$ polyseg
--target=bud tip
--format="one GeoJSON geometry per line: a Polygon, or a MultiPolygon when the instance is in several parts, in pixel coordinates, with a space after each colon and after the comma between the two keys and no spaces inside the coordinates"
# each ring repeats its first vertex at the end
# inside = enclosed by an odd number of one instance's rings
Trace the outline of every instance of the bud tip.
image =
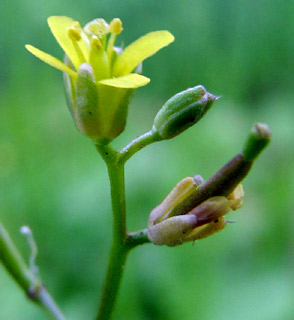
{"type": "Polygon", "coordinates": [[[243,151],[243,155],[246,161],[252,161],[256,159],[256,158],[261,152],[268,144],[270,142],[271,136],[270,130],[267,124],[257,123],[253,126],[253,127],[250,133],[244,148],[243,151]]]}

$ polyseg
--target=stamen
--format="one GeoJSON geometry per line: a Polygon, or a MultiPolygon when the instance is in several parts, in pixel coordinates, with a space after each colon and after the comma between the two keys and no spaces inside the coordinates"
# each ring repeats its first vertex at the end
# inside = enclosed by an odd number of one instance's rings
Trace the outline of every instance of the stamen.
{"type": "Polygon", "coordinates": [[[80,64],[86,62],[85,56],[84,55],[78,43],[81,39],[81,34],[79,30],[78,31],[78,26],[75,25],[67,29],[67,33],[70,40],[71,40],[77,55],[80,61],[80,64]]]}
{"type": "Polygon", "coordinates": [[[109,26],[109,30],[110,32],[115,34],[118,35],[122,32],[123,29],[121,20],[118,18],[114,18],[111,22],[109,26]]]}
{"type": "Polygon", "coordinates": [[[69,29],[68,27],[68,32],[67,30],[69,38],[73,41],[79,41],[81,38],[80,32],[75,28],[74,27],[70,27],[69,29]]]}
{"type": "Polygon", "coordinates": [[[90,42],[91,49],[93,47],[95,47],[100,50],[101,49],[104,47],[102,46],[101,42],[97,36],[92,36],[90,42]]]}
{"type": "Polygon", "coordinates": [[[112,60],[114,52],[113,51],[113,47],[114,47],[117,36],[121,33],[123,29],[121,20],[118,18],[116,18],[112,20],[109,26],[109,30],[111,33],[111,34],[109,38],[106,51],[110,61],[112,60]]]}

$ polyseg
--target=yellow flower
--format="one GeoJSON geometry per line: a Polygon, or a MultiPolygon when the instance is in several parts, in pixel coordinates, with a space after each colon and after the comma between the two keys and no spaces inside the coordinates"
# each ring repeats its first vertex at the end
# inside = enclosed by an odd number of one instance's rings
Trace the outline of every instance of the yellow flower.
{"type": "Polygon", "coordinates": [[[69,106],[78,129],[87,136],[102,144],[108,143],[122,132],[125,126],[129,101],[135,89],[148,83],[151,80],[137,73],[143,60],[153,55],[159,50],[172,42],[175,38],[167,31],[157,31],[149,33],[133,42],[123,50],[115,46],[116,39],[123,29],[120,19],[113,19],[109,25],[102,19],[96,19],[86,24],[83,29],[78,22],[68,17],[62,16],[53,16],[48,19],[49,26],[57,41],[65,53],[64,62],[30,45],[26,45],[27,50],[46,63],[64,72],[64,78],[69,106]]]}

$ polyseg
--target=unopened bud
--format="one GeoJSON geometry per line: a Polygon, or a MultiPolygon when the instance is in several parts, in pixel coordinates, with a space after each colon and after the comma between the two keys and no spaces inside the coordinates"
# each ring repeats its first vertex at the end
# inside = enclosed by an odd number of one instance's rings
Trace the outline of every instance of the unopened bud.
{"type": "Polygon", "coordinates": [[[182,132],[200,120],[209,109],[217,97],[209,93],[208,93],[204,87],[199,85],[200,86],[193,87],[179,93],[174,96],[167,101],[157,114],[154,120],[154,126],[162,139],[169,139],[174,137],[182,132]]]}

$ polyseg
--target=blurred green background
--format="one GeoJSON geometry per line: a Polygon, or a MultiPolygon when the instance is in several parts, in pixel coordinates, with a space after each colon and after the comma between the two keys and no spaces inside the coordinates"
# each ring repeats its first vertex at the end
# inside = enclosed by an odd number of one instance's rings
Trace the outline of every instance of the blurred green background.
{"type": "MultiPolygon", "coordinates": [[[[293,280],[294,244],[293,240],[294,140],[294,70],[293,65],[294,1],[238,0],[161,1],[155,0],[126,1],[112,0],[89,1],[31,0],[2,0],[0,6],[1,27],[0,44],[0,220],[5,226],[26,258],[29,253],[27,243],[19,233],[20,226],[29,225],[33,230],[39,249],[38,263],[44,283],[60,305],[68,319],[93,319],[96,313],[111,240],[111,217],[108,181],[104,164],[90,141],[77,132],[66,106],[61,73],[40,62],[24,49],[24,44],[29,43],[60,58],[63,54],[47,27],[46,18],[51,15],[67,15],[85,23],[97,17],[104,17],[108,22],[114,17],[121,17],[125,29],[119,40],[127,44],[149,31],[167,29],[175,35],[175,42],[144,63],[143,73],[152,80],[149,85],[138,90],[130,109],[127,129],[113,144],[121,148],[134,137],[148,130],[158,109],[172,94],[201,83],[211,92],[222,97],[202,121],[175,139],[155,144],[141,151],[127,164],[126,177],[128,216],[128,229],[133,231],[146,226],[149,212],[158,204],[178,181],[185,177],[200,174],[206,179],[241,149],[250,128],[255,121],[268,123],[272,130],[273,141],[268,149],[262,154],[244,184],[246,196],[242,210],[230,215],[237,223],[229,225],[224,231],[206,240],[173,248],[144,245],[130,254],[113,319],[216,320],[287,320],[294,319],[294,289],[293,280]]],[[[0,267],[0,319],[10,320],[29,319],[47,319],[43,311],[28,301],[1,265],[0,267]]]]}

